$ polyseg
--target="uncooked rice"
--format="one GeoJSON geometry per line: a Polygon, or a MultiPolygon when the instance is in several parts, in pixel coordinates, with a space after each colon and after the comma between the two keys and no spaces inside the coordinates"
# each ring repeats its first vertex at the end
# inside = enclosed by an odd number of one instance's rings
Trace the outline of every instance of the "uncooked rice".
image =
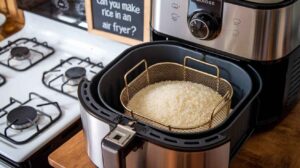
{"type": "Polygon", "coordinates": [[[163,81],[148,86],[144,88],[134,95],[130,100],[128,104],[128,108],[132,110],[136,113],[155,121],[169,126],[180,128],[187,128],[202,125],[208,122],[215,107],[222,99],[221,95],[212,89],[204,85],[187,81],[163,81]]]}

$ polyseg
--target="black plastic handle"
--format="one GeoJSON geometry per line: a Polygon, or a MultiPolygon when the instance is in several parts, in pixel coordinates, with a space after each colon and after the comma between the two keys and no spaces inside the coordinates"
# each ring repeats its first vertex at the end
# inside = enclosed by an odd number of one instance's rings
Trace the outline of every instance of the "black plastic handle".
{"type": "Polygon", "coordinates": [[[102,152],[103,164],[104,168],[126,168],[126,157],[134,148],[138,146],[138,138],[135,136],[136,132],[129,126],[125,126],[118,124],[112,131],[108,133],[102,141],[102,152]]]}

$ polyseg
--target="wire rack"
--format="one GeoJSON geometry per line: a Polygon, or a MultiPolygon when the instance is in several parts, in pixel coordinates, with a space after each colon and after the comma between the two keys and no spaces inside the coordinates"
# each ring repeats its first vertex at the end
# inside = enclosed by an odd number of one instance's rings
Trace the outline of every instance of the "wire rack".
{"type": "Polygon", "coordinates": [[[125,114],[130,116],[134,119],[151,125],[158,128],[169,131],[173,132],[182,133],[191,133],[203,131],[207,130],[216,126],[225,120],[228,116],[230,112],[231,103],[231,99],[233,94],[233,90],[231,84],[223,78],[220,78],[220,70],[217,66],[194,58],[187,55],[184,59],[183,64],[180,64],[172,62],[165,62],[157,63],[148,67],[147,61],[145,59],[141,61],[128,71],[124,76],[125,87],[123,89],[120,95],[120,99],[121,103],[125,110],[125,114]],[[196,83],[202,84],[211,88],[222,96],[222,100],[214,107],[210,117],[210,120],[204,123],[190,127],[176,127],[159,122],[139,114],[139,113],[128,108],[127,105],[130,99],[139,91],[148,85],[163,81],[169,81],[176,81],[188,81],[196,83]],[[215,69],[216,73],[215,75],[202,71],[193,68],[186,65],[191,61],[194,61],[200,65],[209,67],[215,69]],[[139,74],[129,83],[128,76],[135,71],[143,66],[144,70],[139,74]]]}

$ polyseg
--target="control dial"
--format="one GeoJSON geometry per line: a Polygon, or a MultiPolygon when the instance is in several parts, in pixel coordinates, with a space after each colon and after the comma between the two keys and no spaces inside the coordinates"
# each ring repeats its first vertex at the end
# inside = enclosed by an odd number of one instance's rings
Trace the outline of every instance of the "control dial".
{"type": "Polygon", "coordinates": [[[192,34],[196,37],[202,40],[210,40],[214,38],[218,35],[219,31],[219,25],[217,19],[210,15],[206,13],[197,13],[193,15],[189,22],[189,28],[192,34]]]}

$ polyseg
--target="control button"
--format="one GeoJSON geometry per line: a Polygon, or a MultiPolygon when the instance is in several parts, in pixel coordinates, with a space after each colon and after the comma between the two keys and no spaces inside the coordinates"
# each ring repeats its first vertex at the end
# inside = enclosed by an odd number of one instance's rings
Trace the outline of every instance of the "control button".
{"type": "Polygon", "coordinates": [[[181,8],[180,7],[180,5],[176,2],[174,2],[171,4],[172,8],[177,9],[181,8]]]}
{"type": "Polygon", "coordinates": [[[241,19],[237,18],[234,18],[233,21],[234,25],[237,26],[241,24],[242,23],[241,19]]]}
{"type": "Polygon", "coordinates": [[[233,30],[233,37],[238,37],[240,33],[239,30],[233,30]]]}
{"type": "Polygon", "coordinates": [[[201,39],[207,39],[210,33],[209,30],[210,32],[208,25],[203,21],[199,19],[193,19],[190,23],[190,30],[192,34],[196,37],[197,37],[201,39]]]}
{"type": "Polygon", "coordinates": [[[216,37],[219,32],[220,27],[217,21],[217,19],[210,15],[206,13],[199,13],[201,12],[194,14],[189,23],[189,28],[192,34],[196,37],[202,40],[210,40],[216,37]]]}
{"type": "Polygon", "coordinates": [[[173,21],[177,21],[180,16],[176,13],[172,13],[171,16],[171,17],[173,21]]]}

